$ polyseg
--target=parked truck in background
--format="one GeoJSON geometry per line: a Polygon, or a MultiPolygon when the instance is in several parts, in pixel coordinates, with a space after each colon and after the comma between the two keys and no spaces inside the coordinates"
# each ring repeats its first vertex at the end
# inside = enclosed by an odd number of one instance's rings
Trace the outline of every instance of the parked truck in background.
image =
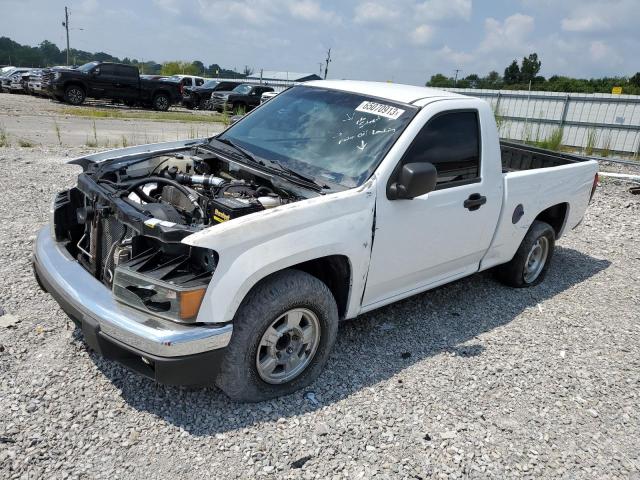
{"type": "Polygon", "coordinates": [[[192,87],[184,87],[182,103],[186,108],[191,109],[196,108],[205,109],[213,93],[217,91],[231,91],[243,82],[237,81],[229,81],[209,80],[200,86],[192,87]]]}
{"type": "Polygon", "coordinates": [[[237,115],[241,115],[248,112],[260,104],[260,100],[262,95],[267,92],[271,92],[275,89],[271,87],[260,85],[242,84],[237,86],[230,91],[217,91],[212,93],[209,103],[210,109],[220,112],[227,111],[237,115]]]}
{"type": "Polygon", "coordinates": [[[38,233],[33,260],[37,279],[81,328],[86,342],[97,352],[159,382],[170,384],[215,383],[234,400],[257,401],[291,393],[312,383],[322,371],[336,337],[338,322],[489,268],[502,282],[513,287],[533,287],[541,282],[550,266],[556,240],[580,223],[597,184],[597,162],[511,143],[500,143],[492,108],[482,100],[427,88],[370,82],[316,81],[288,89],[243,118],[215,138],[141,146],[85,156],[71,162],[82,167],[77,185],[56,195],[51,223],[38,233]]]}
{"type": "Polygon", "coordinates": [[[91,62],[76,68],[64,68],[44,69],[42,75],[42,85],[49,95],[59,100],[75,105],[80,105],[88,98],[119,100],[130,106],[139,105],[162,111],[168,110],[171,105],[179,102],[181,98],[179,88],[177,83],[154,80],[141,79],[137,67],[129,65],[106,62],[91,62]]]}

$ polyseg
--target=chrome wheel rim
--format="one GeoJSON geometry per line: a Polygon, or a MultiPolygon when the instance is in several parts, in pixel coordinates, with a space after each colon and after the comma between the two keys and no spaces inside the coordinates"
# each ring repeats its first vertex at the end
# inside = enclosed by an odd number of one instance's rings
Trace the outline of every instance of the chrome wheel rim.
{"type": "Polygon", "coordinates": [[[549,248],[549,240],[544,236],[537,239],[533,245],[529,253],[525,264],[524,275],[524,281],[527,283],[532,283],[538,278],[544,267],[547,259],[549,248]]]}
{"type": "Polygon", "coordinates": [[[292,380],[299,376],[311,362],[317,350],[320,340],[320,323],[317,315],[308,309],[300,308],[294,308],[284,313],[271,323],[262,336],[258,345],[256,356],[256,368],[261,379],[270,384],[281,384],[292,380]]]}
{"type": "Polygon", "coordinates": [[[73,89],[69,90],[68,95],[72,103],[80,103],[82,100],[82,92],[78,89],[73,89]]]}

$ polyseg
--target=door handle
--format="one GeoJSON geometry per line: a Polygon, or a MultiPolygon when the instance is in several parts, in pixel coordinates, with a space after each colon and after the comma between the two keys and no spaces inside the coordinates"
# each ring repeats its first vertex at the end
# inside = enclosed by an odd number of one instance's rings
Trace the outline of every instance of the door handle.
{"type": "Polygon", "coordinates": [[[483,196],[479,193],[472,193],[464,202],[464,207],[471,211],[478,210],[481,206],[485,204],[487,200],[485,196],[483,196]]]}

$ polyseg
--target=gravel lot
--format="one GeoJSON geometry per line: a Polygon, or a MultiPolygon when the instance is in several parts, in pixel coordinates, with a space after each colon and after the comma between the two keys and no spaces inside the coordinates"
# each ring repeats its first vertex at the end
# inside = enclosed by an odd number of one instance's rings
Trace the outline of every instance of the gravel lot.
{"type": "MultiPolygon", "coordinates": [[[[121,147],[124,140],[128,145],[169,141],[180,139],[208,137],[222,130],[222,124],[218,123],[159,121],[139,119],[89,118],[67,114],[74,111],[85,112],[93,108],[107,112],[113,111],[143,115],[154,115],[153,111],[114,105],[107,102],[89,101],[87,105],[75,107],[45,98],[16,94],[0,93],[0,132],[4,130],[8,135],[10,144],[17,147],[20,141],[25,141],[40,147],[55,145],[78,147],[95,141],[102,150],[121,147]]],[[[170,113],[178,112],[186,114],[195,113],[178,106],[171,106],[170,113]]],[[[219,116],[215,112],[197,111],[197,116],[219,116]]]]}
{"type": "Polygon", "coordinates": [[[47,221],[52,194],[74,183],[79,169],[63,163],[84,148],[0,148],[3,174],[0,178],[0,302],[5,312],[0,321],[0,478],[123,478],[498,478],[640,478],[640,196],[629,194],[626,186],[609,181],[601,186],[582,225],[561,240],[545,283],[533,289],[516,290],[503,287],[486,274],[480,274],[343,323],[328,368],[312,388],[278,400],[254,405],[233,404],[217,389],[184,389],[159,386],[87,351],[80,334],[51,297],[39,290],[31,273],[30,253],[36,232],[47,221]]]}

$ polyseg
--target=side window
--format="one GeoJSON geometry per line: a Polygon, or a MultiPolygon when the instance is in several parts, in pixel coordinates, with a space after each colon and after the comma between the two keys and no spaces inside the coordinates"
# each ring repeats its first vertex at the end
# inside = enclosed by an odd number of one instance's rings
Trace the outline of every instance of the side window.
{"type": "Polygon", "coordinates": [[[201,78],[197,78],[196,81],[196,86],[200,86],[204,84],[204,79],[201,78]]]}
{"type": "Polygon", "coordinates": [[[116,66],[111,64],[102,64],[98,67],[100,67],[100,75],[103,76],[112,76],[117,75],[116,70],[116,66]]]}
{"type": "Polygon", "coordinates": [[[122,77],[133,78],[137,77],[137,69],[134,67],[121,65],[117,65],[116,67],[115,65],[116,71],[116,75],[122,77]]]}
{"type": "Polygon", "coordinates": [[[421,130],[403,157],[402,163],[429,162],[435,166],[438,174],[437,189],[455,186],[462,182],[469,183],[480,180],[480,141],[478,115],[476,111],[462,111],[439,114],[429,121],[421,130]]]}

